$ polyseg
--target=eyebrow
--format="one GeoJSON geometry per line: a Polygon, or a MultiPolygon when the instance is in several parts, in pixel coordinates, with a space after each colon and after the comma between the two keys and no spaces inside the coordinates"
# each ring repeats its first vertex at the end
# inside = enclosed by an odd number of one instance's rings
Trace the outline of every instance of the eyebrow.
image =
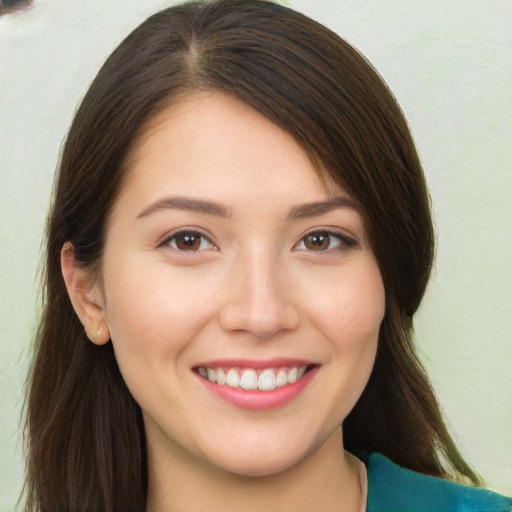
{"type": "MultiPolygon", "coordinates": [[[[193,211],[228,219],[233,216],[233,210],[220,203],[214,201],[188,197],[178,196],[171,196],[159,200],[145,208],[136,218],[142,218],[156,212],[169,209],[173,209],[193,211]]],[[[337,196],[324,201],[303,204],[295,206],[291,209],[287,217],[287,221],[314,217],[319,216],[335,209],[344,208],[349,208],[360,211],[361,207],[359,203],[346,196],[337,196]]]]}
{"type": "Polygon", "coordinates": [[[304,219],[318,216],[339,208],[349,208],[357,211],[361,211],[361,205],[357,202],[350,198],[345,196],[337,196],[327,200],[294,206],[288,215],[287,220],[291,220],[304,219]]]}
{"type": "Polygon", "coordinates": [[[232,210],[217,202],[208,200],[179,196],[172,196],[157,201],[146,208],[136,217],[141,218],[149,215],[155,212],[168,209],[173,209],[194,211],[220,217],[225,218],[230,218],[232,215],[232,210]]]}

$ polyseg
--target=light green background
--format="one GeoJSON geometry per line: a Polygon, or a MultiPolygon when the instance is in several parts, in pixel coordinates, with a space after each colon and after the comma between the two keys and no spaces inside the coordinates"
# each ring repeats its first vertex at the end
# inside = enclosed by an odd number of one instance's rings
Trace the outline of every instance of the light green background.
{"type": "MultiPolygon", "coordinates": [[[[489,487],[512,496],[512,123],[512,4],[511,0],[290,0],[285,2],[330,26],[366,54],[391,86],[411,125],[431,188],[438,235],[438,256],[435,275],[415,325],[418,349],[429,371],[452,432],[462,451],[484,476],[489,487]]],[[[150,13],[173,2],[161,0],[36,0],[33,10],[0,18],[0,328],[0,511],[12,511],[22,483],[23,466],[19,422],[23,384],[36,317],[37,289],[36,271],[46,211],[59,149],[77,104],[104,59],[117,43],[150,13]]]]}

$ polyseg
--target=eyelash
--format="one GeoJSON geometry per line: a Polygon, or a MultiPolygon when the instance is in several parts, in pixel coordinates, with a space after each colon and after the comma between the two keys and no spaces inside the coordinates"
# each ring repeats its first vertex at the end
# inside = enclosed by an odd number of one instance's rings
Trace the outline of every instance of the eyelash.
{"type": "Polygon", "coordinates": [[[183,229],[172,233],[164,238],[158,245],[158,247],[170,246],[172,249],[181,253],[192,253],[201,252],[208,249],[213,250],[218,250],[217,246],[211,241],[209,237],[199,231],[191,229],[183,229]],[[180,249],[177,245],[176,241],[180,236],[184,238],[188,236],[191,239],[199,239],[199,247],[195,250],[180,249]],[[200,247],[206,244],[210,247],[200,247]]]}
{"type": "MultiPolygon", "coordinates": [[[[298,243],[293,246],[293,251],[303,251],[321,254],[331,254],[340,252],[347,248],[355,248],[358,244],[356,240],[344,234],[335,231],[325,230],[322,229],[309,232],[300,239],[298,243]],[[307,240],[312,238],[315,243],[315,237],[318,239],[322,237],[328,239],[328,247],[324,249],[322,248],[316,250],[307,247],[307,240]],[[334,239],[338,241],[334,247],[330,247],[334,239]]],[[[218,250],[218,247],[213,243],[209,237],[199,231],[188,229],[183,229],[166,236],[158,245],[158,247],[170,246],[173,250],[183,253],[194,253],[201,252],[205,250],[218,250]],[[181,241],[192,244],[198,240],[200,245],[195,249],[189,250],[179,248],[177,244],[177,240],[179,236],[183,237],[181,241]],[[188,236],[189,241],[185,240],[188,236]]]]}
{"type": "Polygon", "coordinates": [[[294,250],[299,251],[305,251],[325,255],[338,253],[348,248],[349,249],[355,248],[358,244],[356,240],[344,234],[338,232],[325,229],[319,229],[308,233],[301,238],[298,243],[294,246],[294,250]],[[308,249],[306,246],[306,239],[314,237],[326,237],[329,241],[329,245],[327,248],[318,250],[312,249],[308,249]],[[334,247],[330,247],[333,239],[337,239],[337,243],[334,247]]]}

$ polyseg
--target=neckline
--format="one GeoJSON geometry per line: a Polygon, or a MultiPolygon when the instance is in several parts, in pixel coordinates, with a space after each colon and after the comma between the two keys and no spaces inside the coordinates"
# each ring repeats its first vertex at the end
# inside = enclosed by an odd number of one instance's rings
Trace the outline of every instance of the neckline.
{"type": "Polygon", "coordinates": [[[351,453],[346,451],[347,456],[355,462],[357,466],[360,493],[360,506],[357,512],[367,512],[368,492],[368,476],[366,464],[360,459],[351,453]]]}

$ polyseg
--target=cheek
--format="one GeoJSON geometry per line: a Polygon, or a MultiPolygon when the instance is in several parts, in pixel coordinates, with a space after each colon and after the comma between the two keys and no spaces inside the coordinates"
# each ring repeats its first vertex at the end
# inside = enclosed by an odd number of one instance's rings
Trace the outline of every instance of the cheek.
{"type": "Polygon", "coordinates": [[[343,271],[337,276],[328,276],[322,281],[316,283],[314,298],[310,302],[313,317],[329,339],[333,340],[339,345],[350,346],[377,340],[380,327],[385,311],[385,291],[381,276],[376,263],[371,262],[363,265],[354,265],[347,272],[343,271]]]}
{"type": "Polygon", "coordinates": [[[211,318],[213,313],[212,309],[214,288],[213,284],[198,279],[185,269],[178,270],[167,265],[153,262],[141,264],[132,261],[125,264],[119,264],[106,275],[105,288],[108,292],[106,298],[106,317],[119,366],[123,372],[129,372],[131,368],[137,370],[145,366],[172,366],[176,359],[176,355],[191,344],[198,333],[211,318]],[[197,283],[203,283],[199,288],[197,283]]]}

